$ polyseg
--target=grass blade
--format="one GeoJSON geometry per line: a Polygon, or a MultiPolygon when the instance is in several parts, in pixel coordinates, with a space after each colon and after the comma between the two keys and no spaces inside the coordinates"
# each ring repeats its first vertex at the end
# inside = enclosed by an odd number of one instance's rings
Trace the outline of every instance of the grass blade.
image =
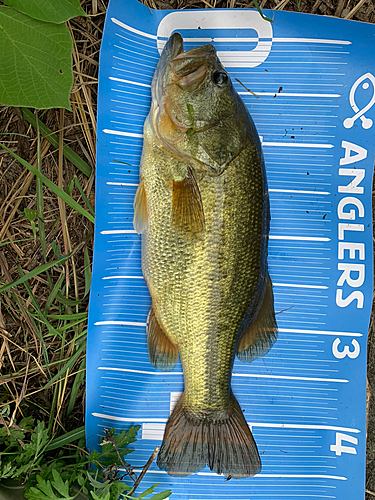
{"type": "Polygon", "coordinates": [[[57,301],[67,306],[72,307],[79,305],[82,301],[84,299],[80,299],[74,300],[66,299],[61,293],[57,293],[56,297],[57,301]]]}
{"type": "Polygon", "coordinates": [[[85,248],[84,253],[84,264],[85,284],[85,289],[84,296],[85,298],[88,294],[91,288],[91,283],[92,277],[90,260],[87,248],[85,248]]]}
{"type": "Polygon", "coordinates": [[[47,315],[54,299],[61,288],[63,280],[64,280],[65,274],[64,269],[54,286],[46,302],[44,310],[44,314],[47,315]]]}
{"type": "Polygon", "coordinates": [[[87,206],[90,212],[93,216],[95,216],[95,212],[92,206],[86,196],[86,195],[83,190],[77,176],[74,176],[73,178],[74,182],[87,206]]]}
{"type": "Polygon", "coordinates": [[[87,319],[89,313],[85,312],[81,312],[83,313],[67,314],[60,314],[56,315],[52,314],[50,315],[46,315],[46,318],[51,318],[61,320],[75,320],[73,321],[87,319]]]}
{"type": "MultiPolygon", "coordinates": [[[[45,263],[47,262],[46,253],[46,242],[43,211],[44,207],[43,198],[43,185],[41,179],[37,177],[36,182],[36,195],[37,215],[39,235],[39,238],[42,250],[44,262],[45,263]]],[[[41,154],[40,133],[39,126],[37,121],[37,170],[41,175],[41,154]]],[[[35,114],[36,121],[38,119],[35,114]]]]}
{"type": "Polygon", "coordinates": [[[40,178],[45,185],[58,197],[72,208],[85,217],[91,222],[94,223],[94,217],[88,212],[83,208],[64,191],[57,186],[43,175],[36,169],[31,165],[9,149],[4,144],[0,143],[0,146],[13,156],[16,159],[26,168],[38,178],[40,178]]]}
{"type": "Polygon", "coordinates": [[[85,438],[85,426],[82,426],[52,440],[46,447],[46,451],[50,451],[55,449],[60,448],[71,443],[80,439],[85,438]]]}
{"type": "Polygon", "coordinates": [[[69,403],[66,413],[66,418],[68,418],[71,413],[72,413],[80,387],[85,378],[86,366],[86,358],[84,358],[78,370],[78,372],[75,378],[71,391],[69,403]]]}
{"type": "MultiPolygon", "coordinates": [[[[49,332],[52,336],[57,336],[61,337],[61,335],[50,323],[43,314],[36,300],[34,295],[31,290],[27,282],[23,283],[34,305],[34,307],[37,312],[35,316],[35,318],[39,320],[40,323],[46,326],[49,332]]],[[[44,348],[46,353],[47,352],[43,338],[46,336],[42,336],[43,350],[44,348]]],[[[19,271],[21,275],[21,277],[24,276],[22,269],[19,266],[19,271]]]]}
{"type": "MultiPolygon", "coordinates": [[[[59,141],[57,135],[56,135],[38,119],[35,116],[29,109],[23,107],[22,111],[24,118],[35,128],[39,125],[40,132],[54,147],[59,148],[59,141]]],[[[90,177],[92,170],[90,166],[83,160],[70,148],[64,143],[63,148],[63,153],[66,158],[70,161],[82,172],[88,177],[90,177]]]]}
{"type": "Polygon", "coordinates": [[[53,383],[63,377],[68,369],[70,370],[75,364],[81,355],[84,351],[86,347],[86,343],[84,341],[82,344],[66,363],[55,376],[51,379],[49,381],[44,387],[44,389],[46,389],[52,385],[53,383]]]}
{"type": "Polygon", "coordinates": [[[65,262],[71,256],[68,255],[56,261],[45,264],[39,266],[35,268],[27,274],[24,275],[18,279],[12,282],[7,284],[0,288],[0,293],[2,293],[13,287],[23,283],[32,278],[49,269],[54,266],[59,266],[65,262]]]}
{"type": "Polygon", "coordinates": [[[257,0],[252,0],[257,10],[263,19],[271,23],[275,22],[271,19],[265,16],[262,12],[259,5],[257,0]]]}

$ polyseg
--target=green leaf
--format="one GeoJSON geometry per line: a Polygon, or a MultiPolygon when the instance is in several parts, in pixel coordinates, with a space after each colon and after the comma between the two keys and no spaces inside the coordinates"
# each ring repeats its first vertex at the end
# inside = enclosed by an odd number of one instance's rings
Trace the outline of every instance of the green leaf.
{"type": "Polygon", "coordinates": [[[60,448],[75,441],[85,437],[85,426],[82,426],[59,437],[54,439],[47,445],[46,450],[46,451],[50,451],[55,449],[60,448]]]}
{"type": "MultiPolygon", "coordinates": [[[[33,107],[41,109],[61,107],[71,110],[69,97],[73,82],[72,65],[72,39],[67,26],[47,23],[33,19],[9,7],[0,6],[0,103],[4,105],[33,107]]],[[[57,2],[49,2],[53,5],[57,2]]]]}
{"type": "MultiPolygon", "coordinates": [[[[43,211],[44,207],[43,192],[43,185],[41,180],[37,177],[36,186],[36,196],[37,212],[38,222],[39,238],[42,250],[44,263],[48,262],[47,261],[46,246],[46,240],[43,211]]],[[[41,157],[41,150],[40,131],[37,125],[37,170],[41,173],[42,160],[41,157]]],[[[51,281],[49,278],[50,285],[51,287],[51,281]]],[[[34,239],[36,239],[36,235],[34,235],[34,239]]]]}
{"type": "Polygon", "coordinates": [[[57,186],[51,181],[48,179],[31,165],[9,149],[4,144],[0,143],[0,147],[1,147],[7,151],[25,167],[32,173],[37,177],[41,179],[46,186],[57,196],[61,199],[67,204],[79,213],[87,218],[90,222],[94,223],[94,217],[88,212],[83,208],[74,200],[63,190],[57,186]]]}
{"type": "Polygon", "coordinates": [[[108,494],[104,497],[96,495],[94,492],[91,492],[91,493],[93,500],[110,500],[110,493],[106,493],[108,494]]]}
{"type": "Polygon", "coordinates": [[[85,12],[81,8],[78,0],[60,0],[56,1],[46,0],[3,0],[5,4],[10,6],[27,15],[35,19],[52,23],[62,23],[76,16],[86,16],[85,12]]]}
{"type": "Polygon", "coordinates": [[[80,387],[85,378],[86,358],[84,358],[81,363],[79,367],[78,372],[75,378],[71,391],[69,403],[66,413],[66,417],[68,418],[71,413],[72,413],[80,387]]]}
{"type": "Polygon", "coordinates": [[[12,243],[16,243],[25,241],[29,241],[33,238],[27,238],[18,240],[7,241],[0,243],[0,247],[5,246],[6,246],[12,243]]]}
{"type": "Polygon", "coordinates": [[[85,248],[84,253],[84,263],[85,269],[84,267],[85,283],[85,290],[84,297],[86,297],[89,292],[91,288],[91,277],[92,279],[91,270],[91,266],[90,259],[87,248],[85,248]]]}
{"type": "Polygon", "coordinates": [[[73,306],[79,305],[82,301],[82,299],[72,300],[66,299],[62,294],[58,292],[56,295],[56,297],[57,301],[65,305],[75,307],[73,306]]]}
{"type": "Polygon", "coordinates": [[[152,486],[148,488],[138,496],[136,498],[142,499],[150,494],[154,492],[155,487],[159,486],[160,483],[156,483],[158,484],[152,485],[152,486]]]}
{"type": "MultiPolygon", "coordinates": [[[[31,444],[34,448],[32,449],[35,449],[35,456],[38,455],[45,446],[47,443],[49,439],[48,435],[48,431],[49,430],[45,429],[45,425],[43,421],[38,421],[37,425],[35,429],[35,430],[31,436],[31,444]]],[[[26,444],[25,447],[27,446],[26,444]]]]}
{"type": "MultiPolygon", "coordinates": [[[[39,119],[29,110],[27,108],[23,108],[22,111],[24,118],[35,128],[39,127],[40,132],[55,148],[59,148],[59,138],[39,119]]],[[[90,177],[92,170],[90,166],[83,160],[68,146],[64,142],[63,147],[63,153],[66,158],[71,162],[88,177],[90,177]]]]}
{"type": "Polygon", "coordinates": [[[267,17],[263,14],[261,9],[259,5],[257,0],[253,0],[253,2],[257,10],[263,19],[271,23],[275,22],[271,19],[267,17]]]}
{"type": "Polygon", "coordinates": [[[171,490],[165,490],[165,491],[158,493],[154,495],[147,500],[164,500],[167,498],[171,496],[172,492],[171,490]]]}
{"type": "Polygon", "coordinates": [[[92,206],[86,196],[84,192],[76,175],[73,178],[76,186],[78,189],[82,197],[93,216],[95,216],[95,212],[92,206]]]}
{"type": "Polygon", "coordinates": [[[69,489],[68,480],[64,483],[60,475],[56,470],[52,470],[53,480],[52,484],[55,489],[64,497],[62,498],[69,498],[69,489]]]}
{"type": "MultiPolygon", "coordinates": [[[[48,315],[47,314],[56,295],[61,288],[62,283],[65,276],[65,272],[63,271],[62,271],[60,276],[56,282],[46,302],[46,304],[44,310],[44,314],[48,315]]],[[[52,248],[54,243],[56,242],[52,241],[52,248]]],[[[59,252],[58,257],[60,254],[59,252]]]]}
{"type": "Polygon", "coordinates": [[[41,265],[35,268],[27,274],[24,275],[20,278],[12,282],[7,284],[0,288],[0,294],[15,286],[19,285],[47,270],[54,266],[63,264],[71,255],[68,255],[63,258],[58,260],[59,261],[54,261],[50,263],[41,265]]]}
{"type": "Polygon", "coordinates": [[[37,214],[36,210],[29,209],[25,208],[24,211],[24,213],[28,220],[31,222],[35,220],[37,214]]]}
{"type": "Polygon", "coordinates": [[[13,287],[23,283],[56,265],[61,265],[71,256],[69,255],[57,261],[54,261],[50,263],[41,265],[35,268],[27,274],[25,274],[20,278],[0,288],[0,293],[4,292],[13,287]]]}
{"type": "Polygon", "coordinates": [[[74,500],[76,496],[70,496],[69,491],[68,480],[64,483],[59,473],[55,470],[52,471],[53,476],[53,480],[44,480],[41,476],[37,475],[37,488],[31,487],[24,495],[27,500],[74,500]],[[56,495],[54,488],[59,494],[59,496],[56,495]]]}
{"type": "MultiPolygon", "coordinates": [[[[122,456],[127,455],[135,450],[126,448],[129,444],[135,442],[137,433],[141,426],[133,426],[127,431],[123,431],[114,436],[114,427],[110,432],[116,444],[117,448],[122,456]]],[[[102,452],[95,455],[95,460],[100,460],[100,464],[103,466],[108,466],[116,463],[119,465],[121,465],[118,459],[118,456],[112,442],[108,442],[104,437],[101,451],[102,452]]]]}
{"type": "Polygon", "coordinates": [[[71,356],[67,362],[57,374],[51,379],[47,383],[44,387],[44,389],[46,389],[52,385],[53,383],[64,375],[68,369],[70,370],[75,364],[87,346],[83,343],[76,352],[71,356]]]}

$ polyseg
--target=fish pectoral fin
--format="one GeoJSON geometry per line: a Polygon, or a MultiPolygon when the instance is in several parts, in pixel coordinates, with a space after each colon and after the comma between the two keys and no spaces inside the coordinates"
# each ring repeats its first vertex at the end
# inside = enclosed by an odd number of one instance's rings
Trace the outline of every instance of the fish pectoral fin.
{"type": "Polygon", "coordinates": [[[143,179],[141,178],[140,182],[135,195],[134,202],[134,210],[133,225],[135,230],[138,234],[142,234],[146,230],[147,226],[147,200],[145,188],[143,179]]]}
{"type": "Polygon", "coordinates": [[[239,360],[243,362],[250,362],[266,354],[271,348],[277,338],[278,332],[274,309],[274,303],[271,278],[270,280],[269,274],[266,283],[266,290],[262,305],[256,318],[247,329],[245,329],[241,335],[237,344],[236,354],[239,360]]]}
{"type": "Polygon", "coordinates": [[[152,306],[149,314],[147,328],[147,339],[149,358],[152,365],[157,369],[163,371],[172,371],[178,362],[178,346],[172,342],[160,326],[155,314],[153,306],[152,306]]]}
{"type": "Polygon", "coordinates": [[[199,238],[203,235],[205,228],[204,214],[202,200],[198,186],[192,170],[188,167],[186,175],[182,180],[173,180],[172,204],[171,213],[171,219],[173,228],[178,232],[183,234],[188,237],[199,238]]]}

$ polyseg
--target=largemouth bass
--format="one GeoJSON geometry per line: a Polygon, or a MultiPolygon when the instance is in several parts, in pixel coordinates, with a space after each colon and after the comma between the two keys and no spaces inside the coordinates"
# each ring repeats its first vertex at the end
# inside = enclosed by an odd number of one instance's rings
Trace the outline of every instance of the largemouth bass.
{"type": "Polygon", "coordinates": [[[267,268],[267,252],[269,225],[269,202],[263,158],[259,138],[252,120],[219,60],[212,44],[184,51],[182,36],[176,32],[169,39],[159,61],[152,84],[152,105],[144,126],[144,143],[141,163],[140,182],[134,201],[134,227],[142,236],[142,270],[152,298],[152,305],[148,320],[147,338],[150,361],[157,369],[168,371],[174,368],[180,355],[184,376],[184,392],[168,420],[157,462],[158,466],[173,476],[182,476],[199,471],[207,465],[215,472],[239,478],[257,474],[262,468],[256,444],[238,403],[231,390],[231,376],[235,353],[240,360],[249,362],[268,352],[277,337],[272,287],[267,268]]]}

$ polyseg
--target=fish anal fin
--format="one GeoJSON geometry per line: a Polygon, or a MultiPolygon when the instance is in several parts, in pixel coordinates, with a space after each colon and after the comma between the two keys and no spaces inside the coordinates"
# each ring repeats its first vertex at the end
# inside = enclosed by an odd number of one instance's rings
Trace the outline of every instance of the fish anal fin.
{"type": "Polygon", "coordinates": [[[156,317],[153,307],[152,306],[148,317],[147,334],[147,339],[149,358],[152,365],[157,369],[163,371],[172,371],[178,362],[178,347],[168,337],[161,327],[156,317]]]}
{"type": "Polygon", "coordinates": [[[237,345],[236,354],[240,361],[246,362],[250,362],[266,354],[271,348],[277,338],[278,332],[274,309],[274,303],[272,287],[272,282],[268,275],[266,282],[266,290],[262,305],[255,320],[251,324],[248,328],[243,331],[238,341],[237,345]]]}
{"type": "Polygon", "coordinates": [[[147,226],[147,199],[146,192],[143,179],[141,178],[140,182],[135,195],[134,202],[134,209],[133,226],[135,230],[138,234],[142,234],[146,230],[147,226]]]}
{"type": "Polygon", "coordinates": [[[240,407],[232,393],[226,408],[216,412],[212,412],[200,417],[193,413],[190,408],[184,405],[184,395],[178,402],[167,423],[163,440],[157,460],[158,467],[174,477],[183,477],[199,471],[208,465],[210,469],[218,474],[229,475],[236,479],[253,476],[261,471],[261,463],[257,447],[240,407]]]}
{"type": "Polygon", "coordinates": [[[205,228],[204,214],[202,200],[198,186],[192,170],[188,167],[186,175],[182,180],[173,180],[172,202],[171,215],[172,226],[177,232],[194,239],[202,238],[205,228]]]}

